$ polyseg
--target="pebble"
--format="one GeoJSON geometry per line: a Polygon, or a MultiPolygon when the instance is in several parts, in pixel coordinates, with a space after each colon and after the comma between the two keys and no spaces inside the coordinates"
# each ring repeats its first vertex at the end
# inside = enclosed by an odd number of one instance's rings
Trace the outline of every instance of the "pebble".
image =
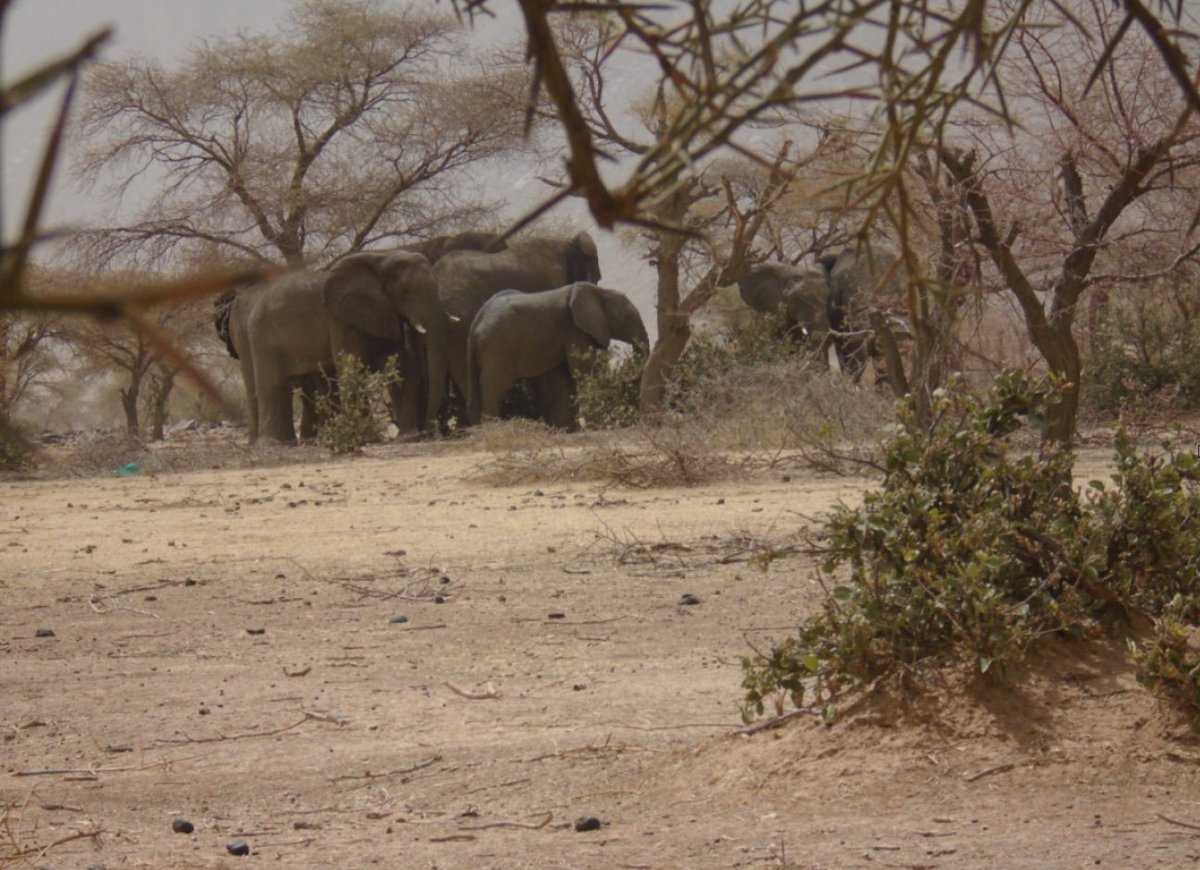
{"type": "Polygon", "coordinates": [[[47,628],[43,628],[35,630],[35,638],[48,638],[56,636],[54,630],[47,628]]]}
{"type": "Polygon", "coordinates": [[[396,615],[389,620],[389,624],[403,624],[408,622],[409,618],[404,615],[396,615]]]}
{"type": "Polygon", "coordinates": [[[678,604],[680,606],[686,606],[697,605],[700,603],[700,599],[695,595],[690,593],[686,593],[679,599],[678,604]]]}
{"type": "Polygon", "coordinates": [[[250,854],[250,847],[244,840],[235,838],[227,841],[226,848],[229,854],[236,856],[245,856],[250,854]]]}
{"type": "Polygon", "coordinates": [[[172,822],[172,830],[177,833],[190,834],[194,832],[194,825],[188,820],[184,818],[175,818],[172,822]]]}
{"type": "Polygon", "coordinates": [[[601,828],[601,821],[597,818],[584,816],[576,820],[574,824],[574,830],[577,832],[584,832],[598,830],[601,828]]]}

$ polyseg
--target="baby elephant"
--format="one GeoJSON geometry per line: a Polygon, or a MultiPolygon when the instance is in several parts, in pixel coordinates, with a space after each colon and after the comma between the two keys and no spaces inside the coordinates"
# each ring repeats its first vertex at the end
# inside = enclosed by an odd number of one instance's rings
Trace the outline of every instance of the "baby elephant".
{"type": "Polygon", "coordinates": [[[499,416],[505,395],[519,379],[528,379],[534,389],[542,418],[551,425],[571,429],[577,427],[578,411],[574,378],[569,367],[572,349],[607,348],[612,339],[629,342],[639,354],[646,354],[650,344],[639,312],[624,293],[582,282],[543,292],[526,293],[510,290],[492,296],[473,319],[468,338],[468,419],[472,423],[499,416]]]}

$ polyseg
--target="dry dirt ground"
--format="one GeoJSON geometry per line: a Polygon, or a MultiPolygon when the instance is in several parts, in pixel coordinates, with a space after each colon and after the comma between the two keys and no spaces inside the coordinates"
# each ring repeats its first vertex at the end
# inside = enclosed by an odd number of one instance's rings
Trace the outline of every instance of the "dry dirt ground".
{"type": "Polygon", "coordinates": [[[186,867],[700,868],[707,867],[1176,867],[1200,861],[1200,753],[1137,686],[1120,651],[1086,657],[1069,647],[1009,689],[939,690],[918,701],[878,699],[829,728],[809,717],[752,736],[739,733],[740,657],[786,632],[819,601],[811,559],[795,553],[761,570],[748,558],[761,548],[799,545],[814,516],[867,485],[865,480],[768,471],[690,488],[631,489],[581,482],[498,485],[479,478],[495,457],[469,444],[390,445],[353,459],[329,459],[314,447],[288,454],[249,451],[231,434],[204,449],[223,458],[197,470],[59,476],[44,473],[0,480],[0,865],[65,868],[186,867]],[[249,856],[229,855],[230,839],[245,841],[249,856]],[[575,831],[581,816],[600,820],[597,830],[575,831]],[[195,825],[192,834],[172,831],[178,817],[195,825]]]}

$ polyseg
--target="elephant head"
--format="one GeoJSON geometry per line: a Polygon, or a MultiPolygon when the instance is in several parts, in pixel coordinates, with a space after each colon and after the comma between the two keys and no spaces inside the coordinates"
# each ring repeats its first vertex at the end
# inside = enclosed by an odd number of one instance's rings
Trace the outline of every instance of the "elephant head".
{"type": "Polygon", "coordinates": [[[820,269],[807,269],[779,262],[753,264],[736,281],[742,300],[751,308],[759,312],[780,314],[784,317],[790,334],[799,339],[822,334],[828,331],[827,302],[829,293],[826,272],[820,269]]]}
{"type": "Polygon", "coordinates": [[[645,355],[649,349],[648,336],[639,312],[627,296],[617,291],[599,287],[592,283],[579,282],[569,286],[567,307],[573,322],[597,347],[607,348],[613,339],[629,343],[639,355],[645,355]]]}
{"type": "MultiPolygon", "coordinates": [[[[423,371],[405,373],[405,380],[420,379],[419,389],[410,395],[424,397],[417,410],[416,425],[423,428],[436,422],[447,371],[447,317],[438,300],[436,280],[429,262],[424,256],[410,251],[399,251],[357,253],[338,260],[326,273],[322,293],[325,306],[333,323],[342,327],[348,337],[342,345],[370,357],[378,355],[380,351],[370,352],[365,347],[382,348],[384,355],[403,352],[406,340],[416,343],[423,371]]],[[[404,384],[405,392],[413,390],[414,384],[404,384]]],[[[378,365],[382,359],[368,360],[378,365]]]]}
{"type": "Polygon", "coordinates": [[[868,249],[848,247],[835,254],[824,255],[817,262],[826,273],[829,289],[827,313],[836,351],[842,368],[856,378],[860,377],[868,359],[876,354],[871,331],[884,324],[881,313],[894,308],[901,298],[903,274],[894,252],[878,247],[868,249]]]}

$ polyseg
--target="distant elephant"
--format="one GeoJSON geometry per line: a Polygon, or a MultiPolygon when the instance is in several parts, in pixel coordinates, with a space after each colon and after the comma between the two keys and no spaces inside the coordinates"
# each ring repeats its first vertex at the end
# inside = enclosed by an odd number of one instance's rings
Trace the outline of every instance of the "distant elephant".
{"type": "Polygon", "coordinates": [[[613,339],[629,343],[640,356],[649,351],[648,335],[636,306],[621,292],[581,282],[554,289],[530,293],[506,290],[487,299],[470,325],[468,345],[468,419],[472,423],[499,416],[505,395],[519,379],[531,379],[545,423],[573,430],[577,426],[578,404],[575,395],[575,378],[570,367],[572,351],[608,347],[613,339]]]}
{"type": "Polygon", "coordinates": [[[822,269],[804,268],[781,262],[752,264],[736,281],[742,301],[755,311],[782,315],[789,335],[796,340],[814,339],[814,346],[823,343],[827,335],[829,325],[827,313],[829,290],[826,271],[822,269]]]}
{"type": "Polygon", "coordinates": [[[333,376],[338,355],[344,351],[359,358],[376,371],[390,355],[402,353],[407,341],[418,348],[419,372],[406,365],[401,384],[392,391],[393,410],[402,432],[428,427],[436,419],[442,393],[428,385],[446,381],[446,317],[439,304],[431,265],[422,255],[405,251],[349,254],[326,270],[299,272],[241,291],[230,308],[229,335],[241,363],[251,418],[251,441],[262,435],[284,442],[293,442],[292,387],[308,378],[333,376]]]}
{"type": "Polygon", "coordinates": [[[818,264],[826,272],[829,289],[827,316],[833,342],[841,368],[856,380],[860,378],[867,363],[882,352],[876,336],[886,328],[886,314],[897,307],[902,299],[903,274],[894,252],[876,246],[870,250],[848,246],[838,253],[819,257],[818,264]]]}
{"type": "Polygon", "coordinates": [[[577,282],[598,283],[601,275],[596,245],[587,233],[581,232],[570,239],[552,238],[515,242],[506,250],[495,253],[460,251],[445,255],[435,266],[439,297],[447,315],[452,318],[449,330],[449,371],[459,397],[467,396],[468,382],[466,355],[468,335],[473,320],[488,299],[503,290],[534,292],[553,289],[577,282]]]}

